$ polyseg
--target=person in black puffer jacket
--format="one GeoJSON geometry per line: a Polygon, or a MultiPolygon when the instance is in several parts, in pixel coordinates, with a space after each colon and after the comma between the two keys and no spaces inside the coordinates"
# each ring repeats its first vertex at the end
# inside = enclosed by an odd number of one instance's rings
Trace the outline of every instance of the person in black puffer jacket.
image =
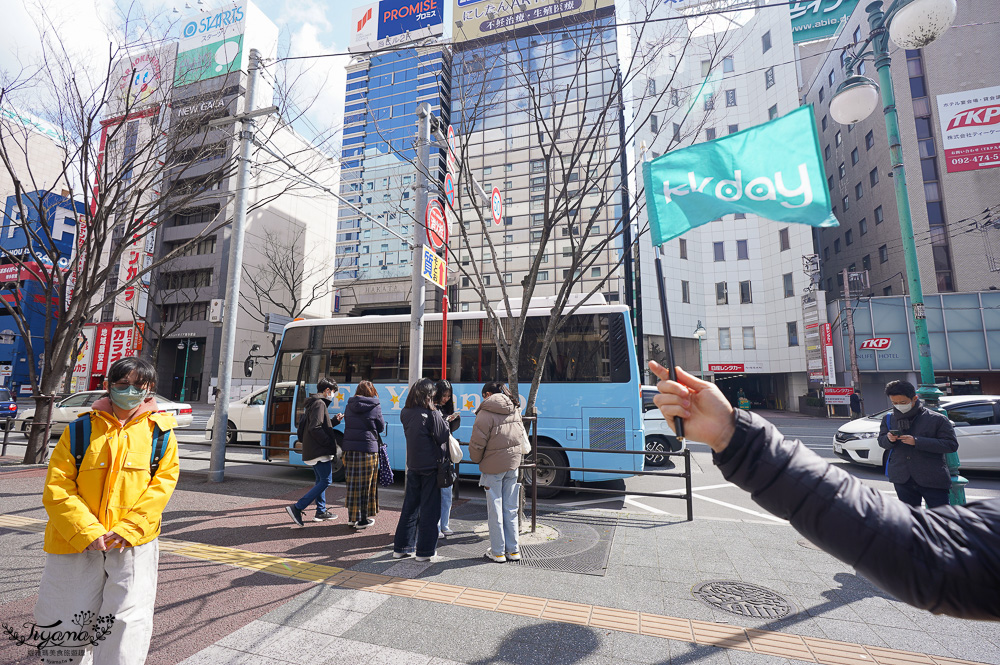
{"type": "MultiPolygon", "coordinates": [[[[448,380],[437,380],[436,385],[437,394],[435,402],[448,426],[452,435],[458,430],[461,424],[461,415],[456,411],[452,385],[448,380]]],[[[441,516],[438,524],[439,538],[452,535],[454,533],[450,528],[450,515],[453,499],[452,487],[441,488],[441,516]]]]}
{"type": "MultiPolygon", "coordinates": [[[[332,483],[333,460],[337,457],[336,433],[329,412],[329,407],[333,394],[340,390],[336,382],[322,377],[317,384],[317,394],[307,399],[304,405],[303,421],[299,430],[302,434],[302,447],[301,451],[303,462],[313,468],[316,481],[314,486],[296,503],[286,507],[286,512],[299,527],[304,526],[302,514],[314,500],[318,509],[314,521],[323,521],[335,519],[336,515],[327,510],[325,495],[326,490],[332,483]]],[[[344,415],[337,413],[335,417],[338,425],[344,415]]]]}
{"type": "Polygon", "coordinates": [[[654,400],[669,425],[680,415],[688,438],[708,444],[725,479],[750,492],[757,503],[776,516],[789,520],[792,526],[817,546],[844,562],[855,567],[860,574],[904,602],[931,612],[969,619],[1000,621],[1000,499],[977,501],[964,506],[942,506],[931,509],[916,508],[882,495],[840,468],[831,465],[796,440],[786,440],[770,423],[754,414],[733,410],[718,388],[677,368],[678,382],[670,381],[667,369],[651,361],[650,368],[661,380],[654,400]]]}
{"type": "Polygon", "coordinates": [[[404,499],[394,538],[394,558],[403,558],[415,554],[417,561],[429,561],[434,556],[438,537],[438,524],[441,508],[441,494],[437,482],[438,461],[447,453],[445,449],[450,429],[435,405],[437,393],[434,381],[424,377],[410,387],[400,418],[404,428],[407,449],[404,499]]]}
{"type": "Polygon", "coordinates": [[[342,443],[346,476],[346,505],[348,512],[349,525],[357,529],[364,529],[374,524],[374,518],[378,512],[377,484],[378,470],[378,435],[386,428],[376,390],[369,380],[359,382],[354,395],[348,400],[345,412],[345,431],[342,443]]]}

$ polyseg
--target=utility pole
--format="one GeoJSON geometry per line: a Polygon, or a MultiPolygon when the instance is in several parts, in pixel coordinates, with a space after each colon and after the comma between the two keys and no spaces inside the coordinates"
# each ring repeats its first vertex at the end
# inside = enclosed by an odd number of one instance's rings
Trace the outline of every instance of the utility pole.
{"type": "MultiPolygon", "coordinates": [[[[229,402],[233,360],[235,352],[236,332],[248,198],[248,187],[250,176],[251,143],[254,125],[254,117],[275,112],[275,107],[269,107],[256,112],[253,110],[254,96],[260,63],[260,53],[255,49],[251,49],[249,56],[248,78],[245,96],[244,112],[234,119],[243,124],[240,133],[240,151],[226,290],[223,312],[222,340],[220,350],[218,394],[216,399],[214,436],[211,449],[209,481],[220,482],[224,480],[224,474],[229,402]]],[[[232,122],[234,118],[224,118],[221,123],[213,120],[210,126],[232,122]]]]}
{"type": "MultiPolygon", "coordinates": [[[[845,321],[847,326],[849,347],[850,348],[851,377],[853,390],[860,395],[860,377],[857,356],[857,350],[855,340],[855,333],[851,300],[850,278],[851,274],[846,268],[842,272],[844,285],[845,311],[845,321]]],[[[862,413],[864,412],[862,403],[862,413]]]]}
{"type": "Polygon", "coordinates": [[[425,214],[428,199],[431,125],[431,106],[423,101],[417,108],[418,137],[417,142],[418,166],[416,180],[415,221],[413,225],[411,295],[410,340],[409,370],[408,381],[411,385],[423,376],[422,353],[424,335],[425,283],[422,273],[423,253],[423,240],[426,222],[421,223],[420,216],[425,214]]]}

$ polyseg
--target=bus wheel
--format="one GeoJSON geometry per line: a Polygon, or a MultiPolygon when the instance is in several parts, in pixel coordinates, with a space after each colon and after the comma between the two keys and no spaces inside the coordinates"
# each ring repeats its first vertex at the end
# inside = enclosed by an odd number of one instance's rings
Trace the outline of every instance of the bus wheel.
{"type": "MultiPolygon", "coordinates": [[[[669,443],[662,437],[658,436],[647,436],[645,440],[645,447],[646,451],[661,452],[667,451],[670,447],[669,443]]],[[[649,454],[645,454],[645,464],[651,466],[657,467],[662,466],[666,463],[667,457],[663,455],[649,454]]]]}
{"type": "MultiPolygon", "coordinates": [[[[537,494],[538,498],[554,498],[561,490],[552,488],[559,487],[566,487],[569,477],[569,472],[564,469],[557,469],[552,467],[565,467],[569,466],[567,458],[562,451],[548,449],[538,449],[537,454],[537,481],[538,485],[537,494]]],[[[530,497],[531,485],[531,469],[525,469],[524,477],[526,497],[530,497]]],[[[534,452],[527,456],[525,461],[530,462],[534,452]]],[[[551,445],[548,441],[545,445],[551,445]]]]}

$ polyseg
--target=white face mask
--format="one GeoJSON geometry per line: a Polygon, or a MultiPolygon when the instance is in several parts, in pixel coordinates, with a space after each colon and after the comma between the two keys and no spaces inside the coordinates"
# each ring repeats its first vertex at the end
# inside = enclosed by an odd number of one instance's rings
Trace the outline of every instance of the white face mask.
{"type": "Polygon", "coordinates": [[[910,403],[898,404],[894,404],[894,408],[900,412],[904,414],[910,411],[914,405],[911,401],[910,403]]]}

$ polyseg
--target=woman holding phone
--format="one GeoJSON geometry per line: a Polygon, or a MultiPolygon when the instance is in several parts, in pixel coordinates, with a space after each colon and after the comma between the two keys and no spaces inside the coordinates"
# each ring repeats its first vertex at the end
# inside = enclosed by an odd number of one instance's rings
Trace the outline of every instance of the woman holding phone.
{"type": "MultiPolygon", "coordinates": [[[[460,414],[456,412],[452,386],[448,380],[438,380],[436,384],[438,409],[449,427],[451,434],[455,433],[460,426],[461,418],[460,414]]],[[[449,528],[450,514],[453,496],[451,487],[441,488],[441,515],[439,525],[439,537],[453,535],[453,531],[449,528]]]]}

